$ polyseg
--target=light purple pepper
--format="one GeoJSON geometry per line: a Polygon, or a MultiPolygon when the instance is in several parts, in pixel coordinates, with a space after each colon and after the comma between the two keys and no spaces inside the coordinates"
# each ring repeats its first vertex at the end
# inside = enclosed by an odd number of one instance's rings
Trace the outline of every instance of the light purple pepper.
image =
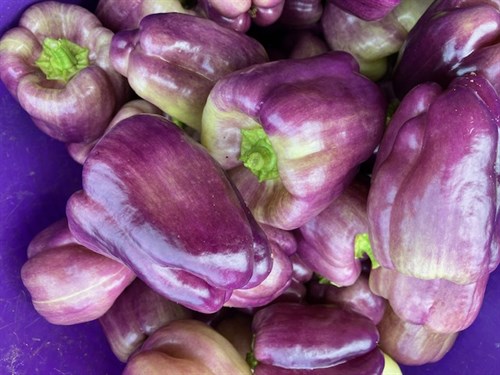
{"type": "Polygon", "coordinates": [[[259,63],[268,61],[268,56],[261,44],[249,36],[221,26],[213,21],[198,16],[178,13],[160,13],[148,15],[142,19],[137,29],[124,30],[115,34],[111,43],[110,56],[114,68],[128,79],[128,82],[137,95],[155,105],[169,115],[189,126],[199,130],[201,123],[201,116],[208,95],[214,84],[221,78],[231,72],[259,63]]]}
{"type": "Polygon", "coordinates": [[[437,85],[430,83],[414,88],[403,100],[388,128],[380,147],[373,173],[368,201],[369,235],[375,257],[383,267],[396,270],[409,276],[424,279],[436,279],[440,278],[461,284],[476,282],[494,269],[498,263],[498,239],[497,200],[498,178],[495,166],[498,162],[498,129],[500,118],[500,101],[493,87],[483,78],[472,75],[455,79],[447,90],[441,92],[437,85]]]}
{"type": "Polygon", "coordinates": [[[371,155],[382,136],[385,114],[385,100],[378,86],[359,73],[357,64],[353,57],[343,52],[329,52],[322,55],[304,59],[290,59],[261,64],[235,72],[221,79],[211,92],[204,110],[201,142],[228,173],[258,222],[287,230],[296,229],[318,214],[340,195],[353,178],[360,164],[371,155]],[[314,111],[304,110],[315,107],[314,111]]]}
{"type": "Polygon", "coordinates": [[[104,131],[115,112],[129,96],[127,81],[114,70],[111,64],[109,53],[113,32],[105,28],[94,14],[81,6],[53,1],[44,1],[31,6],[22,14],[18,26],[7,31],[0,41],[0,78],[25,111],[30,115],[35,125],[42,131],[51,137],[64,142],[89,142],[98,138],[104,131]]]}
{"type": "Polygon", "coordinates": [[[33,305],[37,312],[52,324],[69,325],[86,322],[99,318],[109,309],[120,294],[135,278],[135,274],[127,267],[121,263],[92,251],[77,243],[69,232],[66,220],[62,219],[49,226],[34,237],[28,248],[28,259],[21,268],[21,279],[31,296],[33,305]]]}

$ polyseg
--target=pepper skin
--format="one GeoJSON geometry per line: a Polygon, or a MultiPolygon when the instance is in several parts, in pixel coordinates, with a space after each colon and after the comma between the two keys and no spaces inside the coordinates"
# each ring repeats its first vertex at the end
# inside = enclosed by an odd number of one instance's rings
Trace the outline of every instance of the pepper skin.
{"type": "Polygon", "coordinates": [[[498,266],[498,234],[497,205],[498,175],[494,166],[498,163],[498,128],[500,120],[500,101],[494,88],[484,79],[478,76],[457,77],[444,92],[435,84],[429,83],[418,86],[408,93],[394,115],[381,143],[375,164],[368,199],[369,235],[374,255],[381,266],[420,279],[442,279],[461,284],[475,283],[498,266]]]}
{"type": "Polygon", "coordinates": [[[125,288],[135,279],[135,274],[127,267],[120,263],[92,251],[77,243],[70,233],[65,218],[51,225],[35,236],[28,247],[28,259],[21,268],[21,279],[31,296],[33,305],[36,311],[50,323],[60,325],[69,325],[87,322],[101,317],[112,305],[125,288]]]}
{"type": "Polygon", "coordinates": [[[474,72],[485,77],[498,89],[500,85],[500,70],[499,66],[500,56],[500,4],[498,0],[485,1],[465,0],[438,0],[431,5],[419,20],[409,34],[399,53],[398,62],[392,77],[396,94],[401,98],[415,86],[421,83],[431,81],[436,82],[445,87],[452,81],[454,77],[461,76],[474,72]]]}
{"type": "Polygon", "coordinates": [[[223,27],[211,20],[192,15],[177,13],[160,13],[146,16],[141,20],[139,28],[121,31],[115,34],[112,40],[110,54],[113,67],[128,79],[130,85],[137,95],[153,104],[172,117],[193,128],[199,130],[201,123],[201,115],[208,95],[214,84],[221,78],[231,72],[251,65],[268,61],[267,53],[260,43],[246,35],[223,27]]]}
{"type": "Polygon", "coordinates": [[[228,300],[232,289],[255,286],[265,279],[272,266],[269,244],[265,235],[220,167],[204,148],[173,123],[161,116],[149,114],[139,114],[123,120],[109,131],[93,148],[83,166],[83,190],[75,193],[68,201],[67,212],[70,229],[77,240],[95,251],[121,261],[129,266],[150,287],[167,298],[201,312],[215,312],[228,300]]]}
{"type": "Polygon", "coordinates": [[[272,304],[263,308],[255,313],[252,328],[255,336],[254,341],[254,356],[259,363],[292,369],[312,369],[328,367],[353,359],[367,353],[376,348],[379,339],[379,335],[375,324],[368,318],[333,305],[309,305],[285,302],[272,304]]]}
{"type": "Polygon", "coordinates": [[[353,57],[343,52],[330,52],[314,57],[294,60],[290,59],[261,64],[232,73],[219,81],[210,93],[203,114],[201,141],[210,153],[226,170],[258,222],[287,230],[296,229],[319,213],[338,197],[354,177],[360,164],[370,156],[382,137],[385,114],[385,99],[379,87],[359,73],[357,64],[353,57]]]}
{"type": "Polygon", "coordinates": [[[196,320],[184,319],[173,321],[159,329],[147,339],[140,349],[129,360],[123,374],[128,375],[163,374],[167,369],[170,374],[201,375],[219,375],[223,374],[246,375],[251,375],[251,371],[249,366],[230,342],[213,328],[206,324],[196,320]]]}
{"type": "Polygon", "coordinates": [[[127,81],[111,67],[109,52],[113,32],[105,28],[94,14],[80,6],[51,1],[46,1],[32,5],[22,15],[18,26],[7,31],[0,41],[0,78],[25,111],[29,114],[37,127],[46,134],[63,142],[90,142],[98,138],[104,131],[115,112],[123,103],[129,95],[127,81]]]}

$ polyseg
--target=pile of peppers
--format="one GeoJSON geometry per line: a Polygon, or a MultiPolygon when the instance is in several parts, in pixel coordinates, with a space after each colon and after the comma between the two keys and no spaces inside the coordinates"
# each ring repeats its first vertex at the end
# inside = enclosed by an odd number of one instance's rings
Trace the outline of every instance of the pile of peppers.
{"type": "Polygon", "coordinates": [[[382,0],[349,2],[332,0],[262,0],[138,1],[100,0],[94,12],[80,6],[45,0],[26,9],[17,25],[0,38],[0,79],[43,133],[65,144],[70,156],[82,166],[82,187],[67,200],[66,215],[31,239],[20,274],[35,308],[48,322],[64,326],[98,319],[114,353],[124,364],[124,374],[162,373],[183,374],[398,374],[400,365],[422,365],[440,360],[478,316],[490,275],[500,263],[499,173],[500,79],[500,0],[382,0]]]}

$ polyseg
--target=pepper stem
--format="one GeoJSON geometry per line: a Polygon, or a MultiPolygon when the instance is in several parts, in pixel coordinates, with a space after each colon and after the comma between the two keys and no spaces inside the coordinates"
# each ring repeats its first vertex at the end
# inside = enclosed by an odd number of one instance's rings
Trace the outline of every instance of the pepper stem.
{"type": "Polygon", "coordinates": [[[372,269],[377,269],[380,265],[373,254],[373,250],[371,246],[368,233],[360,233],[355,236],[354,246],[355,258],[358,259],[362,259],[364,256],[366,254],[370,260],[372,269]]]}
{"type": "Polygon", "coordinates": [[[241,132],[242,140],[241,138],[240,159],[243,163],[251,172],[257,176],[260,182],[267,180],[278,178],[279,174],[277,164],[277,158],[274,150],[265,131],[260,126],[259,128],[249,129],[242,129],[241,132]]]}
{"type": "Polygon", "coordinates": [[[88,58],[89,50],[74,43],[66,39],[61,39],[45,38],[42,52],[39,58],[37,59],[36,64],[39,67],[49,80],[60,80],[67,82],[81,70],[89,66],[89,60],[88,58]]]}

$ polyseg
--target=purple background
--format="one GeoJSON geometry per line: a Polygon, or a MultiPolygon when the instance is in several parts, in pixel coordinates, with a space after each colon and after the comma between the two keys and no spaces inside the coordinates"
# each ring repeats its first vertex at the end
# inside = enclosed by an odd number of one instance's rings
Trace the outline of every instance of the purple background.
{"type": "MultiPolygon", "coordinates": [[[[20,269],[26,259],[26,248],[32,237],[38,232],[63,216],[66,201],[70,194],[79,189],[81,181],[81,167],[70,159],[63,144],[46,136],[39,131],[0,82],[0,261],[1,265],[0,284],[0,374],[121,374],[123,366],[112,354],[97,322],[68,326],[56,326],[48,323],[36,313],[31,304],[30,296],[21,283],[20,269]]],[[[403,374],[452,374],[483,375],[500,373],[500,270],[492,274],[487,290],[484,304],[477,319],[471,327],[460,334],[453,349],[438,364],[416,367],[403,367],[403,374]]],[[[0,16],[0,35],[16,24],[22,11],[35,0],[2,0],[0,16]]],[[[94,8],[96,1],[74,0],[90,9],[94,8]]]]}

